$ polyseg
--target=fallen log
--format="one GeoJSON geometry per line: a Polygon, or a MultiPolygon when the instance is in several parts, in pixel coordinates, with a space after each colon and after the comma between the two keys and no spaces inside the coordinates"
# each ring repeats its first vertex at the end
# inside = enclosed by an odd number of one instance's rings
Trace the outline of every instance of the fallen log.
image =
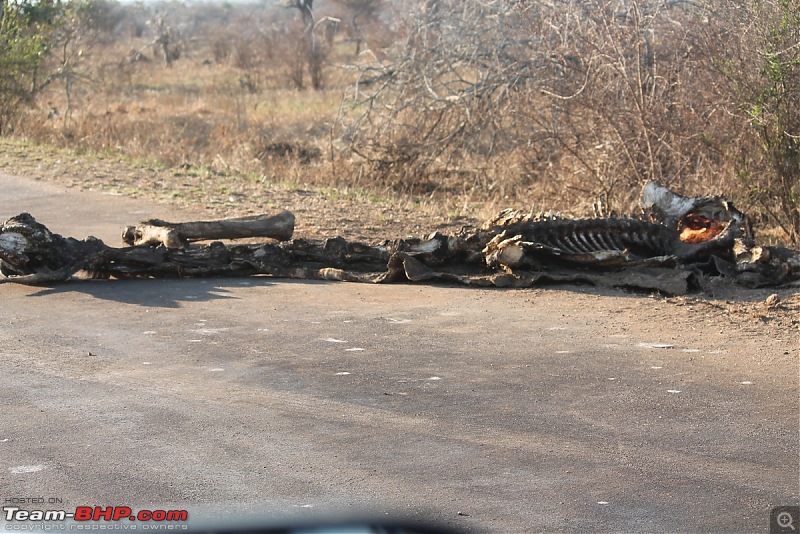
{"type": "Polygon", "coordinates": [[[155,219],[144,221],[135,226],[126,227],[122,235],[123,241],[130,245],[161,245],[171,249],[181,248],[194,241],[264,237],[275,239],[279,241],[286,241],[292,238],[295,222],[295,216],[287,210],[274,215],[260,215],[214,221],[203,221],[180,223],[173,223],[155,219]]]}

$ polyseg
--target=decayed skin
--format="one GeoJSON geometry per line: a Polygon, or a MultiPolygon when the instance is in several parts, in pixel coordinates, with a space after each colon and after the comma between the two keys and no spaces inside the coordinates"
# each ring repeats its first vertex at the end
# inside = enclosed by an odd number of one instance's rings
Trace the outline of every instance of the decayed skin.
{"type": "MultiPolygon", "coordinates": [[[[0,226],[0,269],[8,281],[31,284],[65,281],[81,270],[103,278],[185,277],[265,274],[280,277],[367,282],[442,280],[480,286],[527,287],[545,282],[581,281],[594,284],[653,289],[675,294],[688,291],[693,279],[705,272],[720,273],[746,286],[781,285],[800,279],[800,253],[776,247],[757,247],[742,237],[749,235],[748,219],[723,197],[682,197],[653,182],[644,187],[642,206],[645,218],[606,218],[574,220],[505,211],[478,230],[465,230],[457,235],[432,234],[428,239],[394,240],[374,246],[335,238],[322,241],[298,239],[286,242],[251,245],[226,245],[216,242],[200,247],[174,242],[113,248],[92,237],[80,241],[54,234],[25,212],[0,226]]],[[[220,238],[218,222],[192,223],[192,228],[212,228],[214,238],[220,238]]],[[[192,233],[192,239],[203,239],[202,231],[192,233]]],[[[281,214],[284,221],[294,220],[292,214],[281,214]]]]}
{"type": "Polygon", "coordinates": [[[93,237],[80,241],[54,234],[38,222],[28,213],[23,213],[6,221],[0,228],[0,270],[10,281],[33,284],[50,281],[61,281],[69,279],[78,270],[91,268],[94,263],[101,260],[100,256],[108,247],[101,241],[93,237]]]}

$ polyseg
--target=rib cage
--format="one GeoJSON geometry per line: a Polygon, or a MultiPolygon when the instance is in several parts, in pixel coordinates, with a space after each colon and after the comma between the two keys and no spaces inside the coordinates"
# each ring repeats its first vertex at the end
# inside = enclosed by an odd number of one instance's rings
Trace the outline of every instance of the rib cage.
{"type": "Polygon", "coordinates": [[[602,252],[621,252],[626,251],[643,258],[668,255],[675,253],[678,236],[675,231],[655,223],[629,218],[620,219],[610,218],[608,219],[553,219],[514,223],[504,228],[506,236],[519,235],[522,242],[534,243],[561,255],[584,255],[602,252]]]}
{"type": "Polygon", "coordinates": [[[655,182],[649,182],[643,189],[640,213],[618,218],[613,211],[609,212],[602,198],[593,205],[596,219],[569,219],[554,213],[536,215],[514,210],[505,210],[482,226],[483,235],[501,235],[502,239],[492,239],[492,244],[485,252],[498,254],[504,246],[521,246],[528,255],[548,254],[585,265],[594,263],[601,265],[611,256],[628,260],[666,256],[672,256],[681,264],[705,262],[712,256],[731,257],[734,240],[744,234],[749,240],[752,236],[747,217],[736,209],[726,198],[716,196],[686,197],[675,193],[655,182]],[[505,245],[501,240],[514,240],[505,245]]]}

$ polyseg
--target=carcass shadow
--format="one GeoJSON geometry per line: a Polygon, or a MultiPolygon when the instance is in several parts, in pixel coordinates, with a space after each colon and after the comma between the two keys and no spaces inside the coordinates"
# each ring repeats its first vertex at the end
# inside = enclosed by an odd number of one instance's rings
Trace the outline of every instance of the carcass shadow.
{"type": "Polygon", "coordinates": [[[232,288],[251,287],[262,287],[275,284],[272,279],[265,277],[245,277],[241,278],[204,278],[117,280],[73,280],[40,289],[28,295],[30,297],[44,297],[56,294],[81,293],[98,299],[145,307],[180,308],[184,302],[209,302],[209,301],[240,298],[232,294],[232,288]]]}
{"type": "MultiPolygon", "coordinates": [[[[243,277],[137,279],[133,280],[93,280],[75,279],[45,287],[40,286],[27,297],[44,297],[57,294],[80,293],[99,299],[146,307],[179,308],[185,302],[202,302],[243,298],[234,295],[232,290],[236,288],[273,286],[277,283],[322,284],[339,284],[343,282],[278,278],[263,276],[243,277]]],[[[650,289],[621,286],[604,286],[587,283],[548,281],[533,285],[529,289],[563,291],[616,298],[640,298],[646,296],[661,298],[688,299],[694,301],[727,301],[741,303],[760,303],[774,293],[782,300],[795,293],[797,288],[769,288],[747,289],[719,276],[705,281],[703,289],[695,287],[683,294],[673,295],[650,289]]],[[[484,289],[500,292],[510,292],[525,291],[521,288],[480,288],[447,281],[406,282],[406,286],[420,287],[444,287],[459,288],[465,291],[484,289]]]]}

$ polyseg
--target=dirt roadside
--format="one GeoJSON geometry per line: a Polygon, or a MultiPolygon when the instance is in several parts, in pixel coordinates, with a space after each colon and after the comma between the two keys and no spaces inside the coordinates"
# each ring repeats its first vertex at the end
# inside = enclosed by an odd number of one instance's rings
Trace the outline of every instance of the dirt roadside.
{"type": "Polygon", "coordinates": [[[322,190],[291,183],[277,184],[264,181],[258,177],[232,175],[214,175],[200,169],[174,169],[147,162],[132,162],[118,157],[84,156],[73,151],[42,146],[0,137],[0,171],[54,183],[73,189],[105,192],[110,194],[150,200],[154,203],[153,217],[159,217],[159,204],[199,210],[209,219],[250,215],[285,209],[296,214],[296,235],[321,238],[337,235],[351,239],[370,241],[427,234],[436,230],[445,231],[481,223],[478,219],[452,217],[429,208],[421,209],[412,201],[372,196],[362,191],[322,190]]]}

